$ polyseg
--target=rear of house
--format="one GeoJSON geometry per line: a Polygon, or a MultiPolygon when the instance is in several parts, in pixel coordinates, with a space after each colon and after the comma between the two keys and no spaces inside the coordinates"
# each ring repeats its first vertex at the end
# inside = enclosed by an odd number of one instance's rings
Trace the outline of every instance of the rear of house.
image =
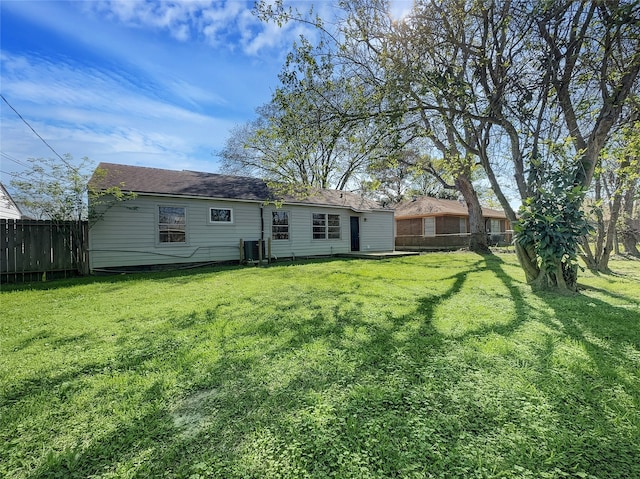
{"type": "MultiPolygon", "coordinates": [[[[468,210],[465,203],[460,201],[439,199],[426,196],[422,196],[400,204],[395,208],[396,240],[395,245],[397,250],[410,250],[455,249],[468,247],[470,234],[468,210]]],[[[504,212],[487,208],[482,208],[489,239],[489,244],[495,245],[510,244],[511,240],[510,224],[504,212]]]]}
{"type": "Polygon", "coordinates": [[[263,242],[263,257],[272,259],[341,254],[353,251],[394,251],[393,212],[352,193],[328,190],[313,191],[301,198],[289,197],[278,198],[264,181],[258,179],[185,171],[175,171],[102,163],[91,181],[94,188],[103,189],[118,185],[123,191],[134,192],[136,197],[104,209],[101,218],[90,228],[89,243],[90,268],[96,270],[175,264],[238,261],[242,254],[257,256],[250,248],[241,247],[241,242],[263,242]]]}

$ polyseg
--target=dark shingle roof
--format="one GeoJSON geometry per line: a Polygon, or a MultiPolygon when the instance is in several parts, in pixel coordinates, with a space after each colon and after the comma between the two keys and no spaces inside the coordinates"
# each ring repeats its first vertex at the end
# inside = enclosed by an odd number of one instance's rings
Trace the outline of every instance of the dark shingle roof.
{"type": "Polygon", "coordinates": [[[344,207],[359,211],[384,209],[377,203],[350,192],[318,189],[302,196],[278,195],[262,179],[189,171],[179,171],[108,163],[100,163],[89,184],[98,190],[118,186],[124,191],[130,191],[142,194],[159,194],[164,195],[267,202],[279,200],[287,204],[301,204],[344,207]]]}
{"type": "MultiPolygon", "coordinates": [[[[465,203],[455,200],[440,199],[427,196],[421,196],[413,200],[406,201],[398,205],[395,209],[395,215],[396,219],[404,217],[439,216],[445,215],[468,216],[468,209],[465,203]]],[[[483,207],[482,210],[484,218],[506,218],[505,212],[483,207]]]]}

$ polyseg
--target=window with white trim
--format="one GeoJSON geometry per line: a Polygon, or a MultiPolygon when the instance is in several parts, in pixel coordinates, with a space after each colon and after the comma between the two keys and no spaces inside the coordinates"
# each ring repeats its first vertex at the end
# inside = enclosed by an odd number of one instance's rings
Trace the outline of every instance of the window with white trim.
{"type": "Polygon", "coordinates": [[[462,233],[467,233],[467,222],[466,218],[460,218],[459,221],[459,232],[462,233]]]}
{"type": "Polygon", "coordinates": [[[158,229],[159,233],[158,240],[160,244],[180,243],[186,243],[186,207],[159,206],[158,213],[158,229]]]}
{"type": "Polygon", "coordinates": [[[216,223],[229,224],[233,223],[233,210],[230,208],[210,208],[210,217],[209,219],[210,223],[216,223]]]}
{"type": "Polygon", "coordinates": [[[427,237],[432,237],[436,236],[436,232],[435,217],[425,217],[424,220],[424,236],[427,237]]]}
{"type": "Polygon", "coordinates": [[[272,211],[272,240],[289,240],[289,213],[286,211],[272,211]]]}
{"type": "Polygon", "coordinates": [[[313,230],[312,235],[313,239],[340,239],[341,235],[340,219],[340,215],[336,214],[317,213],[313,213],[313,217],[312,226],[313,230]]]}

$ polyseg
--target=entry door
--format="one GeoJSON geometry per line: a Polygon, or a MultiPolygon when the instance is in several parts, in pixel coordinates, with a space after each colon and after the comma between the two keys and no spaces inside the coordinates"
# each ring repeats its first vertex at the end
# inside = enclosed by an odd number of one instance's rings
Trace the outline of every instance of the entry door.
{"type": "Polygon", "coordinates": [[[360,251],[360,247],[359,224],[359,217],[353,215],[350,219],[351,243],[351,251],[360,251]]]}

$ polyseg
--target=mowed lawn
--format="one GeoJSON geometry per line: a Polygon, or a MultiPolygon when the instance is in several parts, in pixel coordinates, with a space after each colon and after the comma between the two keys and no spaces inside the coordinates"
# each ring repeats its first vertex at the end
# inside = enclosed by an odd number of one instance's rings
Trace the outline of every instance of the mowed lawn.
{"type": "Polygon", "coordinates": [[[378,261],[339,259],[277,264],[264,268],[227,266],[181,272],[78,279],[2,288],[0,334],[0,478],[369,478],[640,478],[640,261],[613,260],[611,275],[580,274],[581,294],[564,296],[531,293],[512,253],[481,257],[470,253],[435,254],[378,261]]]}

